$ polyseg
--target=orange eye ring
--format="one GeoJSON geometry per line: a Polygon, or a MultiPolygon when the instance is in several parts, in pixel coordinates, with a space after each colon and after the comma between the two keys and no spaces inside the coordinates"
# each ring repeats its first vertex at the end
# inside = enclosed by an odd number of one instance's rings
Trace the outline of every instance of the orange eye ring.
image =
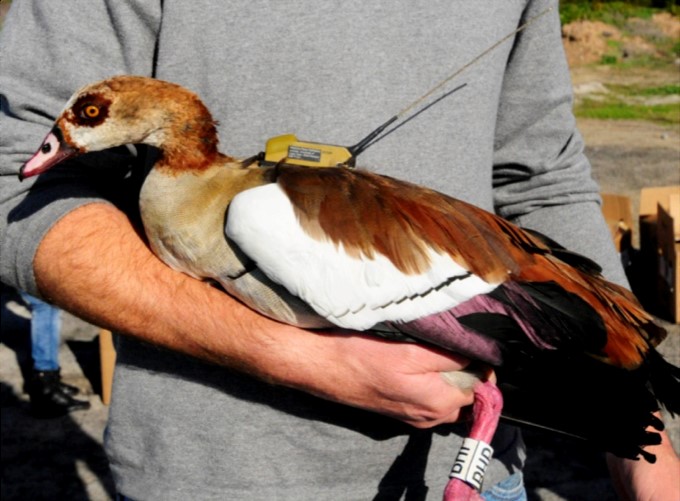
{"type": "Polygon", "coordinates": [[[95,105],[90,104],[90,105],[85,106],[82,111],[83,116],[86,118],[94,118],[98,117],[100,113],[100,108],[95,105]]]}

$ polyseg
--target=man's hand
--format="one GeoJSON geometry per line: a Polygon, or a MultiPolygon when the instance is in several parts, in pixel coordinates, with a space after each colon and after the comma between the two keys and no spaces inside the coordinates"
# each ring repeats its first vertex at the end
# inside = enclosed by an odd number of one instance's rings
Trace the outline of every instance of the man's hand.
{"type": "Polygon", "coordinates": [[[636,460],[623,459],[607,454],[607,461],[614,486],[619,496],[622,501],[675,501],[680,500],[680,460],[674,451],[668,436],[665,432],[661,432],[662,444],[646,448],[647,451],[656,455],[657,459],[656,463],[651,464],[642,459],[636,460]]]}
{"type": "Polygon", "coordinates": [[[408,343],[394,343],[359,335],[313,333],[273,321],[258,314],[211,286],[170,269],[152,254],[126,216],[115,207],[104,204],[89,204],[69,213],[50,230],[39,246],[34,265],[37,283],[43,295],[63,308],[95,324],[154,344],[249,373],[272,383],[297,388],[327,399],[385,414],[422,428],[457,420],[461,406],[472,404],[472,395],[459,390],[444,381],[439,372],[457,371],[467,365],[467,360],[408,343]]]}
{"type": "Polygon", "coordinates": [[[472,391],[459,389],[446,382],[441,373],[461,370],[470,363],[462,357],[443,353],[411,343],[396,343],[357,334],[320,335],[311,334],[316,337],[308,341],[317,348],[312,348],[312,353],[318,349],[317,355],[307,361],[299,374],[302,378],[293,382],[294,386],[319,396],[393,417],[419,428],[428,428],[439,424],[454,422],[458,419],[461,407],[473,404],[472,391]]]}

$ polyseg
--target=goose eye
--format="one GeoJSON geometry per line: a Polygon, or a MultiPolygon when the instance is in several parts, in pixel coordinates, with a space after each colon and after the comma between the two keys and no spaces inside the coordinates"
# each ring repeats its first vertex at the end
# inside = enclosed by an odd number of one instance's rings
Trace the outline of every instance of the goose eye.
{"type": "Polygon", "coordinates": [[[111,101],[105,97],[98,94],[86,94],[80,96],[72,106],[70,118],[76,126],[87,127],[94,127],[102,123],[108,117],[111,101]]]}
{"type": "Polygon", "coordinates": [[[85,118],[95,118],[99,116],[100,112],[100,110],[98,106],[90,104],[90,105],[85,106],[82,110],[82,117],[85,118]]]}

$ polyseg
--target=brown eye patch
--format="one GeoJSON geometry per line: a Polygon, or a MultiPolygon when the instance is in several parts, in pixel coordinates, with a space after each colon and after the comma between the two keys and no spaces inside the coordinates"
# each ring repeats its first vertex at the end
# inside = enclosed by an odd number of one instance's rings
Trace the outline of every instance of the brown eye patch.
{"type": "Polygon", "coordinates": [[[109,108],[111,101],[98,94],[86,94],[79,97],[72,107],[74,122],[81,126],[88,126],[92,127],[101,124],[108,116],[109,108]]]}

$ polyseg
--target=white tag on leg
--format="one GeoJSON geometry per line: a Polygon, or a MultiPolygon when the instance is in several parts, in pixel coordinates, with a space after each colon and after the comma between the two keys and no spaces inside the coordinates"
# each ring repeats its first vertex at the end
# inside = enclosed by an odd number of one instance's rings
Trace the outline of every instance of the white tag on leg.
{"type": "Polygon", "coordinates": [[[459,479],[465,482],[480,491],[481,489],[486,469],[492,458],[493,449],[490,445],[472,438],[465,438],[456,458],[449,477],[459,479]]]}

